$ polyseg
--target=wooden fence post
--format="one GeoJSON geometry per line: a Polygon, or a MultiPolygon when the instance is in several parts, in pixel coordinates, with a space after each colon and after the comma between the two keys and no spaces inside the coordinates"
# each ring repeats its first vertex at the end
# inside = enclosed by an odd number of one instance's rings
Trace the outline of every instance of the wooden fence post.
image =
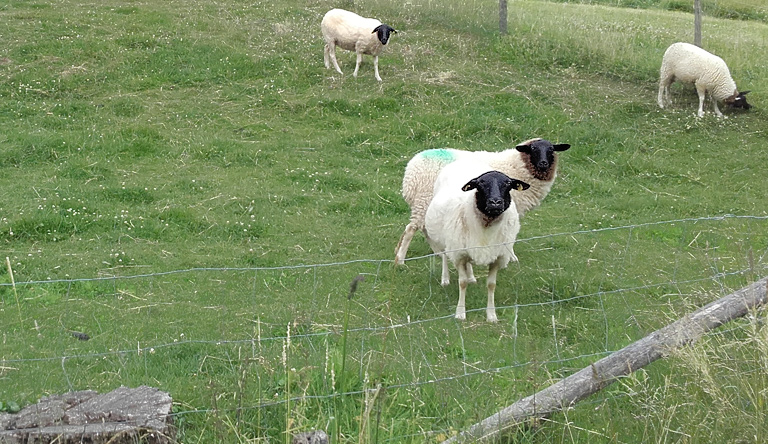
{"type": "Polygon", "coordinates": [[[694,44],[699,47],[702,47],[701,22],[701,0],[694,0],[694,44]]]}
{"type": "Polygon", "coordinates": [[[502,36],[507,34],[507,0],[499,0],[499,29],[502,36]]]}

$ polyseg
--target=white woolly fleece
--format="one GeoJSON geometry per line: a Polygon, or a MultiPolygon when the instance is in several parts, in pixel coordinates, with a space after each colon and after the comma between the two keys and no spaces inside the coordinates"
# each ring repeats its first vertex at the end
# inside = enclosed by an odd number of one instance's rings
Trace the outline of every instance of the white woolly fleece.
{"type": "MultiPolygon", "coordinates": [[[[488,265],[500,259],[500,268],[506,267],[510,260],[517,261],[512,246],[520,230],[519,216],[513,200],[509,208],[490,225],[486,227],[483,221],[483,215],[476,208],[475,191],[462,191],[462,187],[470,180],[484,173],[496,169],[487,165],[467,162],[455,162],[443,168],[435,184],[435,192],[434,197],[428,207],[425,218],[425,225],[429,241],[435,251],[444,251],[449,260],[455,264],[462,258],[467,258],[475,265],[488,265]]],[[[512,196],[524,193],[513,191],[512,196]]]]}
{"type": "Polygon", "coordinates": [[[723,59],[696,46],[688,43],[679,42],[671,45],[664,54],[660,71],[660,81],[658,99],[658,104],[662,109],[669,100],[669,88],[672,83],[678,81],[695,84],[700,100],[698,115],[703,116],[703,104],[705,93],[708,92],[713,99],[715,112],[718,116],[722,115],[717,106],[717,101],[723,101],[739,93],[726,64],[723,59]]]}

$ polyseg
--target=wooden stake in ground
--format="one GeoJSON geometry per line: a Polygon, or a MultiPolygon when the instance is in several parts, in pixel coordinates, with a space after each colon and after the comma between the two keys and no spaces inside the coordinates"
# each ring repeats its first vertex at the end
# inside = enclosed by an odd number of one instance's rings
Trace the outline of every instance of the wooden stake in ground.
{"type": "Polygon", "coordinates": [[[768,278],[763,278],[749,286],[709,304],[693,313],[598,361],[570,376],[530,396],[520,400],[442,443],[487,443],[495,441],[504,434],[532,418],[543,418],[570,406],[613,383],[619,378],[635,371],[662,357],[670,351],[693,343],[705,333],[726,323],[745,315],[754,309],[768,303],[768,278]]]}
{"type": "Polygon", "coordinates": [[[507,35],[507,14],[508,16],[507,0],[499,0],[499,25],[500,35],[507,35]]]}

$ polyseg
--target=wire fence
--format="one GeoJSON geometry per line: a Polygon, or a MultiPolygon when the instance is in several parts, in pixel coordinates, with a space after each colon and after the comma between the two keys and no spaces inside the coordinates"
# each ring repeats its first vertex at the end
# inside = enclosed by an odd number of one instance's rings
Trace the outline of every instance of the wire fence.
{"type": "MultiPolygon", "coordinates": [[[[768,268],[768,217],[724,215],[566,232],[518,239],[514,247],[521,262],[500,272],[497,293],[498,325],[485,323],[482,269],[468,299],[467,322],[453,319],[457,286],[439,287],[439,263],[432,254],[409,258],[405,267],[393,268],[390,259],[366,259],[303,265],[231,268],[205,267],[137,274],[0,283],[2,339],[0,358],[0,396],[7,399],[20,393],[30,397],[82,389],[104,390],[121,385],[153,385],[169,391],[177,402],[175,417],[248,415],[256,430],[270,421],[280,423],[287,408],[303,422],[325,427],[338,399],[364,404],[384,389],[389,399],[379,409],[392,416],[382,426],[391,432],[379,442],[396,442],[446,431],[462,417],[461,397],[472,392],[474,409],[487,413],[601,358],[696,308],[765,275],[768,268]],[[347,299],[350,280],[359,274],[366,278],[357,293],[347,299]],[[401,412],[408,405],[410,417],[401,412]]],[[[415,241],[412,251],[422,251],[415,241]]]]}

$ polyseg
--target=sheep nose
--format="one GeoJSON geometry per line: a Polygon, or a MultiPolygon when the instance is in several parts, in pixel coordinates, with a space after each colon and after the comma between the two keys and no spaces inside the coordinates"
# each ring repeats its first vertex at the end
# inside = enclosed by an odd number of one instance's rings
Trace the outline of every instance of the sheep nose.
{"type": "Polygon", "coordinates": [[[549,164],[548,161],[541,161],[537,163],[537,168],[543,170],[549,168],[549,164]]]}
{"type": "Polygon", "coordinates": [[[496,216],[504,212],[504,201],[500,199],[489,199],[487,205],[487,210],[489,215],[496,216]]]}

